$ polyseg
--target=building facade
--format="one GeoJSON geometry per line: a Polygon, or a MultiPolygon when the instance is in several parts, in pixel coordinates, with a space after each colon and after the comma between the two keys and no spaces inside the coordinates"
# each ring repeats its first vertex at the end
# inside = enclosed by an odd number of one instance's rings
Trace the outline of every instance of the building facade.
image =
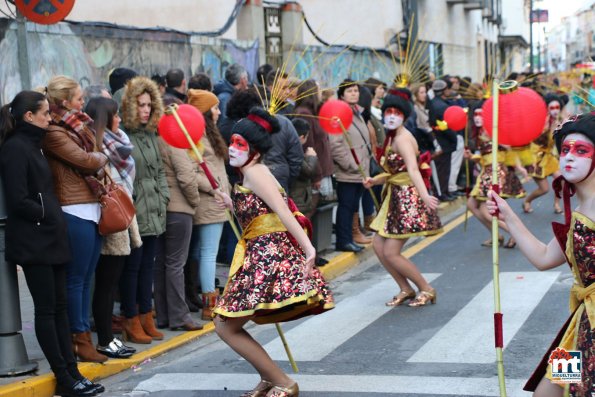
{"type": "MultiPolygon", "coordinates": [[[[277,66],[285,65],[289,73],[300,78],[315,77],[325,86],[334,86],[347,76],[358,80],[373,76],[390,82],[401,69],[406,59],[425,65],[436,75],[450,74],[470,77],[475,81],[503,69],[520,71],[524,66],[528,18],[525,13],[527,0],[328,0],[300,0],[296,2],[252,0],[179,0],[168,2],[149,0],[138,2],[118,0],[103,0],[99,8],[96,2],[77,1],[66,22],[48,27],[27,23],[30,45],[35,51],[45,48],[47,53],[40,57],[30,57],[31,82],[39,83],[53,73],[69,74],[81,80],[83,85],[104,82],[108,71],[117,66],[132,67],[145,74],[162,73],[172,67],[180,67],[189,74],[204,70],[218,80],[228,64],[235,62],[245,63],[253,79],[257,65],[267,62],[277,66]],[[67,48],[75,62],[66,62],[60,52],[67,48]]],[[[3,99],[20,88],[18,64],[0,65],[1,94],[3,99]]],[[[0,18],[0,27],[5,33],[0,41],[0,47],[17,57],[16,29],[14,21],[0,18]]],[[[3,3],[0,9],[10,14],[3,3]]]]}

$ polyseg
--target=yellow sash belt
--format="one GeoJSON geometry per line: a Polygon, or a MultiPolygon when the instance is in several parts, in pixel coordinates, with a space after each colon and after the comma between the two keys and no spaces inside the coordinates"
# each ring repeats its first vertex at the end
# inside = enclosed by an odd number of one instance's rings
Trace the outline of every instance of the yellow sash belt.
{"type": "Polygon", "coordinates": [[[589,319],[591,330],[595,329],[595,282],[588,287],[583,288],[576,284],[575,283],[571,289],[569,305],[572,313],[583,303],[589,319]]]}
{"type": "Polygon", "coordinates": [[[236,272],[243,266],[247,241],[265,234],[287,231],[287,230],[276,213],[270,213],[261,215],[253,219],[244,230],[238,243],[235,249],[228,279],[228,282],[236,272]]]}
{"type": "Polygon", "coordinates": [[[413,183],[408,173],[409,172],[403,171],[404,172],[399,172],[395,174],[383,173],[377,176],[380,177],[387,177],[386,182],[387,184],[400,185],[412,185],[413,183]]]}
{"type": "MultiPolygon", "coordinates": [[[[244,262],[247,243],[247,241],[263,235],[278,232],[286,232],[287,228],[283,224],[277,214],[273,213],[269,213],[258,216],[252,220],[244,230],[236,246],[233,257],[228,278],[228,284],[234,274],[242,267],[244,262]]],[[[295,217],[304,215],[300,212],[296,211],[292,213],[295,217]]]]}

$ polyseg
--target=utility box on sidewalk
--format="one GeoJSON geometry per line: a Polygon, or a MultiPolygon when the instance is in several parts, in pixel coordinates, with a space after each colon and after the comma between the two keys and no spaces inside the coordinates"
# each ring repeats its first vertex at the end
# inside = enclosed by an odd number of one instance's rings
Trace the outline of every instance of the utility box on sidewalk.
{"type": "Polygon", "coordinates": [[[332,219],[333,209],[338,203],[330,203],[318,207],[312,220],[313,228],[313,234],[312,238],[313,244],[317,252],[319,253],[329,248],[332,243],[332,219]]]}

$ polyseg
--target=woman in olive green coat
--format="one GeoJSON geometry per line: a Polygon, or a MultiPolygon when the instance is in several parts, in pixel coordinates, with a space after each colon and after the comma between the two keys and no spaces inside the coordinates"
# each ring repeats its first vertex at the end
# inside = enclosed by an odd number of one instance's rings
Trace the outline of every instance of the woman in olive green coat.
{"type": "Polygon", "coordinates": [[[169,192],[158,144],[157,124],[163,113],[162,99],[156,84],[146,77],[135,77],[127,83],[122,100],[122,124],[134,147],[132,154],[135,161],[136,171],[133,194],[140,234],[143,242],[142,247],[133,249],[125,264],[120,282],[121,306],[125,319],[123,330],[123,339],[138,343],[149,343],[154,339],[163,339],[163,334],[156,330],[152,314],[153,271],[157,238],[165,231],[166,210],[169,199],[169,192]]]}

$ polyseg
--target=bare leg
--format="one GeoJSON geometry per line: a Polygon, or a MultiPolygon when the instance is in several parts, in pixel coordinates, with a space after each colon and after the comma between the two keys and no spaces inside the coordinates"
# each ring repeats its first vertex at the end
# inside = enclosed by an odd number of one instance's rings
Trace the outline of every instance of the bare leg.
{"type": "Polygon", "coordinates": [[[414,290],[406,278],[402,276],[394,266],[392,266],[385,256],[384,251],[384,247],[386,243],[389,239],[387,239],[375,233],[373,240],[373,247],[376,254],[378,258],[381,263],[393,278],[398,285],[401,290],[406,292],[414,290]]]}
{"type": "Polygon", "coordinates": [[[395,270],[395,272],[412,281],[417,286],[420,291],[429,291],[433,289],[424,278],[414,263],[400,253],[407,239],[385,239],[383,250],[388,265],[395,270]]]}
{"type": "Polygon", "coordinates": [[[263,347],[246,332],[243,327],[250,319],[249,317],[237,318],[228,318],[222,319],[218,315],[214,320],[217,335],[236,352],[250,363],[258,372],[263,380],[269,381],[276,385],[288,387],[296,383],[286,375],[270,357],[263,347]]]}
{"type": "Polygon", "coordinates": [[[564,388],[552,383],[550,380],[544,377],[540,382],[533,395],[533,397],[563,397],[564,388]]]}
{"type": "Polygon", "coordinates": [[[526,197],[523,204],[523,208],[525,212],[531,212],[531,202],[537,198],[546,194],[549,190],[547,179],[539,178],[533,178],[536,183],[538,187],[526,197]]]}

